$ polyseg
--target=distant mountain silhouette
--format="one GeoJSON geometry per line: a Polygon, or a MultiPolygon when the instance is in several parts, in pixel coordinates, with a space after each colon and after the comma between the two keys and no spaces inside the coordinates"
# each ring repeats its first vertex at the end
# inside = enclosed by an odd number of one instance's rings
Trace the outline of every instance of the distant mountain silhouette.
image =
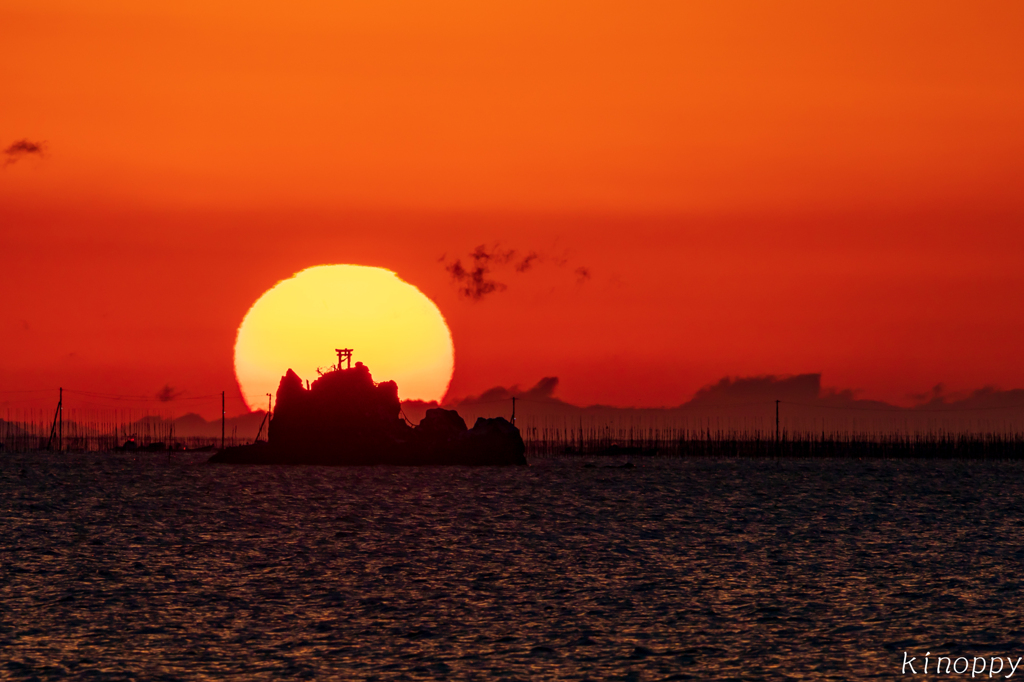
{"type": "MultiPolygon", "coordinates": [[[[927,395],[908,396],[916,403],[906,408],[882,401],[858,398],[855,390],[823,387],[820,372],[794,375],[766,375],[750,377],[726,377],[697,391],[689,401],[673,407],[617,407],[602,404],[578,406],[554,396],[558,377],[546,377],[530,388],[494,387],[478,395],[449,401],[442,406],[455,409],[468,418],[511,414],[511,398],[516,397],[517,424],[529,438],[543,437],[544,431],[571,428],[674,428],[723,430],[744,433],[775,431],[775,401],[779,399],[781,428],[792,432],[819,433],[823,431],[925,432],[938,431],[982,433],[1003,433],[1024,430],[1024,389],[1002,390],[990,387],[968,392],[948,394],[940,384],[927,395]]],[[[406,413],[413,421],[436,403],[409,402],[402,404],[406,413]]]]}
{"type": "MultiPolygon", "coordinates": [[[[182,438],[196,437],[205,438],[220,438],[222,425],[219,418],[209,421],[194,413],[188,413],[172,420],[155,416],[143,417],[132,424],[132,430],[142,432],[148,427],[156,433],[171,428],[175,437],[182,438]]],[[[228,417],[225,421],[225,428],[228,435],[250,440],[256,437],[265,414],[265,410],[257,410],[234,417],[228,417]]]]}
{"type": "Polygon", "coordinates": [[[526,465],[524,444],[518,430],[504,418],[480,418],[470,430],[456,411],[439,408],[428,409],[420,423],[413,427],[403,419],[397,384],[393,381],[374,382],[368,368],[360,362],[349,368],[337,368],[322,375],[307,388],[292,369],[281,379],[277,393],[276,408],[270,423],[268,442],[226,449],[210,459],[211,463],[266,464],[360,465],[526,465]]]}

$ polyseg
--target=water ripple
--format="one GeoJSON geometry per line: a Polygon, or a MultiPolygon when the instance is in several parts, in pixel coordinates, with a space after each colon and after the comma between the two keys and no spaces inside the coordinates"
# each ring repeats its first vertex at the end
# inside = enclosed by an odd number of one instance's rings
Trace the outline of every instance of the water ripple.
{"type": "Polygon", "coordinates": [[[7,455],[0,458],[0,678],[219,679],[224,677],[326,679],[732,679],[755,680],[895,678],[904,649],[970,655],[1024,654],[1018,566],[1024,555],[1024,473],[1019,462],[651,461],[631,469],[591,468],[568,462],[522,469],[221,467],[142,456],[7,455]]]}

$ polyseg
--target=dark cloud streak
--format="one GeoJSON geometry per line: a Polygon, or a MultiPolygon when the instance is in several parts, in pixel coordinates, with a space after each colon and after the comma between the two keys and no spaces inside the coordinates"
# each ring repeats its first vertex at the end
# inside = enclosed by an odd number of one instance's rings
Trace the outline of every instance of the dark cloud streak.
{"type": "Polygon", "coordinates": [[[473,263],[469,269],[465,268],[460,258],[445,268],[459,285],[459,294],[476,301],[482,300],[487,295],[506,289],[506,285],[493,279],[489,279],[493,255],[486,252],[483,246],[479,246],[471,256],[473,263]]]}
{"type": "Polygon", "coordinates": [[[45,142],[34,142],[27,139],[22,139],[14,142],[7,147],[3,152],[6,158],[3,164],[4,167],[15,163],[28,155],[33,155],[44,156],[45,150],[45,142]]]}
{"type": "Polygon", "coordinates": [[[157,399],[162,402],[168,402],[172,401],[181,395],[182,391],[176,391],[173,387],[168,384],[158,391],[156,395],[157,399]]]}
{"type": "MultiPolygon", "coordinates": [[[[565,266],[569,261],[563,258],[548,259],[533,249],[522,255],[514,249],[502,248],[499,242],[491,246],[479,245],[468,255],[469,265],[464,265],[461,257],[444,266],[456,284],[461,295],[475,301],[479,301],[491,294],[507,290],[507,285],[495,278],[494,272],[499,269],[511,265],[515,272],[521,274],[531,270],[538,264],[550,259],[559,267],[565,266]]],[[[587,267],[578,267],[575,272],[579,284],[583,283],[592,277],[587,267]]],[[[446,254],[439,258],[439,262],[445,263],[448,259],[446,254]]]]}
{"type": "Polygon", "coordinates": [[[535,252],[531,250],[515,267],[516,271],[522,273],[527,271],[532,267],[533,263],[539,259],[539,255],[535,252]]]}

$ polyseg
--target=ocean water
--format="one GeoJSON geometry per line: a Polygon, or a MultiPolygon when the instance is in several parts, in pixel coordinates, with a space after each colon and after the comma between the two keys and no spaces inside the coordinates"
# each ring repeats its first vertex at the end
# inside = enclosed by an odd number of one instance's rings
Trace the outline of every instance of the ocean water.
{"type": "Polygon", "coordinates": [[[7,455],[0,458],[0,678],[21,679],[548,679],[901,679],[903,655],[1024,656],[1021,575],[1024,556],[1024,465],[1015,462],[666,460],[637,462],[635,468],[583,467],[584,460],[545,462],[526,468],[305,468],[212,466],[159,455],[7,455]]]}

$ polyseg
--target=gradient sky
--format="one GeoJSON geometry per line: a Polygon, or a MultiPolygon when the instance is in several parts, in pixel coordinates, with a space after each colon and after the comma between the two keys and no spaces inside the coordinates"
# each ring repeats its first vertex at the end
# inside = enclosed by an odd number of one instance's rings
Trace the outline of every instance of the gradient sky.
{"type": "Polygon", "coordinates": [[[390,267],[437,302],[453,330],[456,352],[453,396],[558,375],[560,396],[570,402],[650,406],[678,404],[721,377],[822,372],[824,384],[905,405],[942,382],[948,391],[1024,387],[1024,195],[1024,6],[1016,2],[656,2],[314,3],[6,0],[0,8],[0,149],[23,139],[45,143],[42,153],[5,154],[0,174],[0,391],[67,387],[150,396],[167,384],[192,395],[234,392],[231,355],[236,328],[253,300],[277,281],[315,263],[354,263],[390,267]],[[462,296],[445,267],[481,245],[540,257],[522,274],[510,262],[490,274],[507,288],[474,301],[462,296]]]}

